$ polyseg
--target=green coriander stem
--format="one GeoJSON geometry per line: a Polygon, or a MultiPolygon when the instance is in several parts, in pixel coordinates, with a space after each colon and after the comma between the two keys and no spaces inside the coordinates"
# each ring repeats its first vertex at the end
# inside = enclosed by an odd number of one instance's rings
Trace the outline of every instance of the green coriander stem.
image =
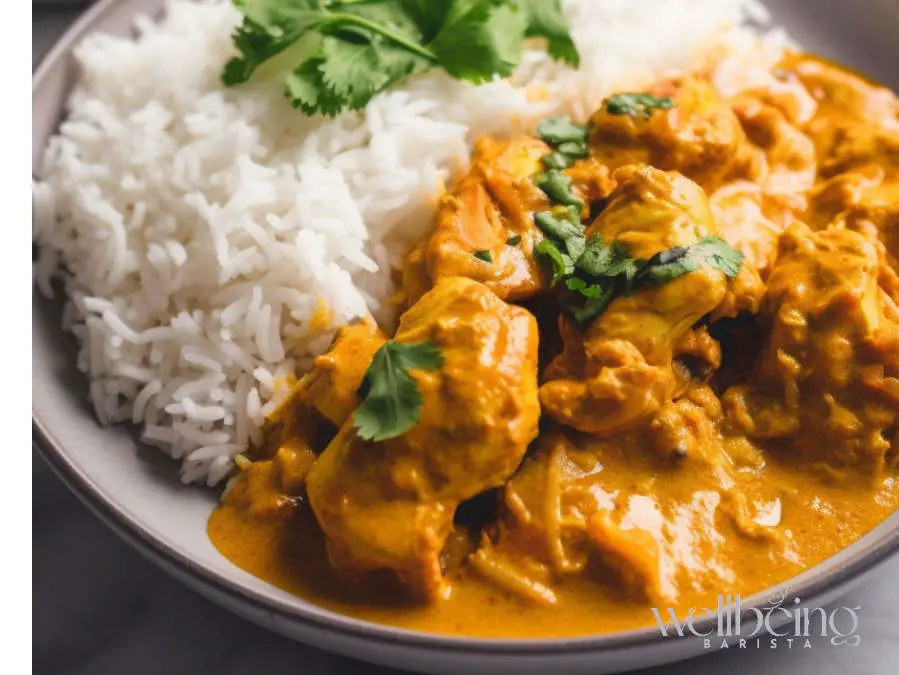
{"type": "Polygon", "coordinates": [[[351,23],[373,31],[390,40],[402,46],[410,51],[435,63],[438,61],[437,56],[430,50],[412,41],[362,17],[356,15],[345,13],[335,13],[328,18],[323,25],[327,25],[333,23],[351,23]]]}

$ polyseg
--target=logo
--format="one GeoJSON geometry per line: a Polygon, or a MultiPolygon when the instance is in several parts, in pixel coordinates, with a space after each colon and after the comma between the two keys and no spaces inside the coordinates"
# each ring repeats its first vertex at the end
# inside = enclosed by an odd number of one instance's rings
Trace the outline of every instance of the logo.
{"type": "Polygon", "coordinates": [[[673,608],[651,608],[662,637],[702,637],[705,649],[812,648],[813,643],[820,642],[838,647],[854,647],[860,645],[861,637],[858,632],[860,606],[851,607],[845,606],[829,608],[803,606],[800,598],[796,597],[788,602],[788,593],[785,589],[770,598],[763,607],[744,607],[740,595],[717,595],[717,608],[692,608],[680,619],[673,608]]]}

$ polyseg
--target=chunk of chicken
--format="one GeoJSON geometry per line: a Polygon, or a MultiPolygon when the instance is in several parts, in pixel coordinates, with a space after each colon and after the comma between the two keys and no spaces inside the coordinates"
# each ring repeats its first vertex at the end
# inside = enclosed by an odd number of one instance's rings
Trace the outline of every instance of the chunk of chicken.
{"type": "Polygon", "coordinates": [[[753,439],[791,438],[791,446],[812,459],[831,464],[870,464],[879,472],[891,442],[891,430],[899,419],[899,325],[894,304],[878,284],[878,250],[875,242],[856,232],[836,226],[816,232],[797,222],[781,238],[777,264],[770,277],[763,314],[771,324],[769,339],[757,362],[749,384],[731,387],[724,398],[731,422],[753,439]]]}
{"type": "Polygon", "coordinates": [[[731,172],[730,179],[748,180],[757,185],[761,191],[769,195],[775,195],[797,209],[804,208],[802,194],[814,185],[816,173],[816,157],[815,146],[811,139],[795,126],[780,109],[751,93],[744,93],[732,102],[733,109],[746,135],[747,142],[740,147],[740,155],[731,172]]]}
{"type": "Polygon", "coordinates": [[[708,326],[695,326],[684,333],[673,345],[673,357],[680,362],[690,377],[703,381],[708,380],[720,366],[722,361],[722,355],[720,343],[709,334],[708,326]]]}
{"type": "Polygon", "coordinates": [[[807,87],[817,102],[817,110],[802,129],[814,140],[818,154],[822,179],[810,194],[809,206],[804,218],[812,227],[823,228],[838,219],[851,228],[879,239],[889,253],[884,261],[899,271],[899,155],[899,99],[890,91],[816,58],[797,54],[786,59],[782,66],[807,87]]]}
{"type": "Polygon", "coordinates": [[[731,104],[746,135],[746,142],[739,147],[737,157],[728,176],[729,182],[713,193],[710,200],[722,237],[745,254],[747,261],[713,318],[735,316],[741,312],[757,313],[765,290],[763,281],[773,262],[779,236],[806,207],[805,193],[815,181],[816,159],[814,143],[793,124],[795,112],[779,98],[772,99],[768,90],[750,90],[739,95],[731,104]]]}
{"type": "MultiPolygon", "coordinates": [[[[607,435],[619,432],[657,411],[674,394],[677,382],[672,363],[674,345],[691,326],[721,302],[727,290],[727,279],[721,270],[705,267],[665,284],[644,288],[627,297],[616,298],[584,333],[562,318],[563,352],[547,367],[539,396],[545,413],[562,424],[592,434],[607,435]]],[[[698,239],[716,232],[708,202],[701,188],[679,174],[660,171],[650,167],[625,167],[614,174],[619,183],[605,211],[589,226],[587,236],[602,235],[606,242],[619,241],[626,245],[633,258],[648,258],[665,249],[692,244],[698,239]]]]}
{"type": "MultiPolygon", "coordinates": [[[[408,305],[413,303],[436,282],[443,278],[459,276],[483,282],[501,298],[515,301],[527,299],[548,287],[548,276],[545,269],[535,257],[535,248],[544,237],[532,218],[534,212],[549,209],[551,204],[548,198],[534,183],[533,176],[542,170],[541,158],[551,149],[538,139],[526,136],[507,142],[485,137],[477,141],[470,170],[455,189],[442,199],[433,231],[415,245],[407,256],[404,267],[403,284],[408,305]]],[[[572,181],[572,191],[586,202],[605,196],[611,188],[608,168],[586,158],[564,171],[572,181]]]]}
{"type": "Polygon", "coordinates": [[[838,222],[879,242],[881,249],[882,264],[890,268],[893,275],[899,273],[899,134],[897,134],[897,149],[895,159],[891,165],[889,158],[883,158],[883,164],[864,165],[821,182],[811,193],[809,208],[806,218],[812,227],[826,227],[829,222],[838,222]]]}
{"type": "Polygon", "coordinates": [[[434,231],[414,247],[408,257],[403,279],[409,303],[413,303],[436,282],[446,277],[465,277],[484,283],[502,298],[519,299],[529,297],[544,285],[544,272],[535,259],[534,248],[542,237],[532,218],[533,211],[548,208],[549,200],[535,185],[531,177],[541,169],[540,158],[549,151],[548,146],[535,138],[523,137],[513,141],[501,141],[486,137],[477,142],[470,170],[455,190],[445,196],[440,205],[434,231]],[[507,243],[511,237],[521,237],[520,243],[513,245],[507,243]]]}
{"type": "Polygon", "coordinates": [[[871,162],[884,155],[885,147],[892,146],[895,153],[895,134],[899,129],[899,102],[891,91],[871,83],[843,69],[807,54],[797,53],[786,56],[780,65],[780,70],[787,75],[798,79],[818,103],[815,113],[803,127],[803,132],[812,139],[817,149],[819,172],[825,178],[871,162]]]}
{"type": "Polygon", "coordinates": [[[681,82],[657,88],[654,93],[661,95],[672,94],[676,105],[670,109],[655,111],[649,118],[610,114],[604,105],[591,118],[592,129],[590,139],[591,151],[597,161],[611,168],[616,168],[630,164],[650,164],[663,170],[676,170],[700,184],[704,188],[711,191],[720,186],[730,172],[741,148],[746,144],[746,138],[739,121],[731,108],[716,92],[710,83],[700,78],[688,77],[681,82]]]}
{"type": "MultiPolygon", "coordinates": [[[[457,188],[444,197],[440,205],[434,230],[416,244],[405,258],[403,281],[407,303],[412,304],[436,282],[447,277],[465,277],[485,284],[501,298],[511,300],[525,300],[548,287],[549,276],[536,257],[535,248],[544,237],[534,222],[534,212],[551,208],[550,200],[534,183],[534,175],[543,169],[540,159],[551,149],[537,138],[525,137],[506,142],[486,137],[477,141],[470,169],[457,188]]],[[[564,172],[572,181],[572,191],[586,202],[606,196],[611,188],[608,168],[588,158],[575,163],[564,172]]]]}
{"type": "Polygon", "coordinates": [[[748,181],[736,181],[726,185],[715,192],[710,199],[711,206],[720,235],[732,246],[743,252],[750,267],[758,270],[762,279],[766,278],[775,261],[779,237],[796,219],[794,212],[789,206],[765,193],[759,186],[748,181]]]}
{"type": "Polygon", "coordinates": [[[716,191],[710,200],[713,214],[721,236],[733,247],[744,253],[745,260],[737,276],[729,286],[725,297],[711,316],[711,320],[736,316],[742,312],[757,313],[765,293],[765,278],[774,262],[778,238],[787,225],[795,220],[792,209],[780,199],[768,195],[756,184],[742,180],[728,184],[716,191]]]}
{"type": "Polygon", "coordinates": [[[270,457],[254,461],[245,466],[223,498],[229,504],[248,513],[253,517],[262,520],[282,520],[290,516],[300,504],[305,488],[305,480],[316,458],[314,452],[303,440],[302,429],[299,434],[292,435],[290,442],[280,444],[270,457]]]}
{"type": "Polygon", "coordinates": [[[299,382],[297,388],[298,399],[315,410],[337,428],[341,427],[359,404],[358,391],[368,366],[377,350],[386,342],[386,337],[371,321],[364,321],[354,325],[344,326],[340,328],[329,351],[317,357],[311,370],[299,382]]]}
{"type": "Polygon", "coordinates": [[[451,527],[457,504],[487,489],[501,485],[517,467],[530,441],[536,436],[539,411],[536,374],[538,331],[535,319],[524,309],[504,303],[486,285],[459,277],[442,279],[402,316],[395,340],[410,343],[429,340],[440,348],[445,363],[438,372],[412,371],[423,399],[421,420],[399,437],[381,442],[367,442],[358,437],[350,418],[310,471],[307,486],[309,501],[326,536],[330,558],[337,569],[352,573],[385,570],[393,572],[413,597],[423,600],[437,598],[447,589],[440,568],[440,554],[451,527]]]}

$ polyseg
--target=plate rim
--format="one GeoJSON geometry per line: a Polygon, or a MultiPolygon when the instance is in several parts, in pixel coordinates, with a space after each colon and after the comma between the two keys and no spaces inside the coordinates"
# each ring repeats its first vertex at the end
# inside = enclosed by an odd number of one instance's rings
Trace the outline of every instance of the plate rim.
{"type": "MultiPolygon", "coordinates": [[[[217,592],[251,608],[260,609],[288,623],[298,623],[309,629],[329,631],[368,642],[389,643],[396,646],[437,651],[456,651],[497,656],[572,654],[605,651],[610,652],[658,644],[664,639],[654,625],[610,633],[571,637],[529,638],[485,638],[433,633],[384,625],[338,614],[311,604],[309,608],[269,596],[246,587],[238,581],[209,568],[169,543],[159,534],[130,515],[67,455],[63,443],[53,435],[35,412],[32,404],[32,446],[69,490],[117,535],[163,570],[187,585],[188,578],[199,585],[195,589],[231,611],[235,610],[207,593],[217,592]]],[[[801,597],[805,602],[856,583],[899,551],[899,509],[854,543],[798,575],[766,589],[741,602],[746,609],[763,606],[772,595],[781,594],[788,598],[801,597]],[[847,559],[841,567],[834,564],[841,558],[847,559]]],[[[58,62],[68,57],[74,45],[114,8],[121,0],[100,0],[79,16],[57,39],[32,70],[32,99],[58,62]]],[[[693,623],[698,631],[711,626],[717,618],[703,617],[693,623]]],[[[64,110],[55,111],[60,117],[64,110]]]]}

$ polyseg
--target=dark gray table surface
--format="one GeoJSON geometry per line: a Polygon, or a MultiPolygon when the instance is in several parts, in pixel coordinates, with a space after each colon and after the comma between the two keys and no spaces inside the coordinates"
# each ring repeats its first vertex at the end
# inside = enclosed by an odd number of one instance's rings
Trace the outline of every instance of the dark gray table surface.
{"type": "MultiPolygon", "coordinates": [[[[380,675],[396,672],[321,652],[265,631],[203,599],[149,563],[119,539],[81,505],[55,477],[39,457],[33,457],[33,671],[39,675],[240,675],[259,672],[271,675],[302,673],[307,675],[357,673],[380,675]]],[[[763,672],[767,675],[883,675],[899,673],[899,558],[887,563],[861,587],[834,604],[859,607],[861,643],[856,647],[835,647],[816,642],[811,649],[733,649],[646,673],[689,673],[693,675],[740,675],[763,672]]],[[[35,3],[33,25],[33,65],[37,62],[61,32],[79,13],[72,2],[60,2],[49,8],[45,3],[35,3]]]]}

